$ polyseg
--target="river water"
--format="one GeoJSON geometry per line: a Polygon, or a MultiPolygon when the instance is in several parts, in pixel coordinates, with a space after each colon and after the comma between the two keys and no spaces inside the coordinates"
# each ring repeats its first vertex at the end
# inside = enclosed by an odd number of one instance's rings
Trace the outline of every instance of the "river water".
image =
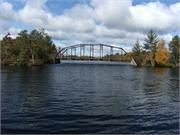
{"type": "Polygon", "coordinates": [[[60,64],[48,64],[37,67],[15,67],[1,66],[1,133],[5,134],[24,133],[39,134],[54,133],[63,134],[67,133],[80,134],[90,133],[95,134],[150,134],[179,134],[179,69],[175,68],[164,68],[138,67],[130,66],[130,63],[103,62],[64,61],[60,64]]]}

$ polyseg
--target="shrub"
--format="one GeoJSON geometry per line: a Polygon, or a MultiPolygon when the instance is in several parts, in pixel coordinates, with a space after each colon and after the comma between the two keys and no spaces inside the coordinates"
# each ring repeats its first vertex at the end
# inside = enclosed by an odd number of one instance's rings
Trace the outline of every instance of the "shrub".
{"type": "Polygon", "coordinates": [[[43,62],[39,59],[34,61],[34,66],[38,66],[43,64],[43,62]]]}
{"type": "Polygon", "coordinates": [[[165,67],[174,67],[176,66],[172,63],[165,63],[165,67]]]}
{"type": "Polygon", "coordinates": [[[4,58],[1,63],[6,64],[10,64],[11,63],[11,59],[9,58],[4,58]]]}
{"type": "Polygon", "coordinates": [[[26,66],[27,65],[27,61],[23,60],[20,60],[19,65],[22,66],[26,66]]]}
{"type": "Polygon", "coordinates": [[[140,53],[141,54],[139,54],[136,56],[134,56],[134,59],[137,65],[137,66],[141,66],[142,65],[144,56],[140,53]]]}

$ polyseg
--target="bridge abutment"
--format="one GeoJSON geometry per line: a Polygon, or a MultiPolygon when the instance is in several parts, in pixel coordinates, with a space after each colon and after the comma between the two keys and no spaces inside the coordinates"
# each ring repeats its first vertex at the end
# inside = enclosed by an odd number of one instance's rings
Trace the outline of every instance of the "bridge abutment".
{"type": "Polygon", "coordinates": [[[59,63],[61,63],[60,59],[57,59],[53,57],[53,62],[54,64],[59,63]]]}
{"type": "Polygon", "coordinates": [[[134,59],[131,60],[131,65],[133,66],[137,66],[136,61],[135,63],[134,59]]]}

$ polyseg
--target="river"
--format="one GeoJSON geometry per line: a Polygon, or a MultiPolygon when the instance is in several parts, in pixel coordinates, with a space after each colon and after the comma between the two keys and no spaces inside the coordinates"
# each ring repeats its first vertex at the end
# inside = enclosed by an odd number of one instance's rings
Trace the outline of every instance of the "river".
{"type": "Polygon", "coordinates": [[[84,134],[88,133],[95,134],[150,134],[179,134],[179,68],[164,68],[138,67],[130,66],[130,63],[106,62],[90,61],[62,61],[62,64],[46,64],[42,66],[35,67],[17,67],[1,66],[1,134],[28,134],[45,134],[49,133],[66,134],[84,134]]]}

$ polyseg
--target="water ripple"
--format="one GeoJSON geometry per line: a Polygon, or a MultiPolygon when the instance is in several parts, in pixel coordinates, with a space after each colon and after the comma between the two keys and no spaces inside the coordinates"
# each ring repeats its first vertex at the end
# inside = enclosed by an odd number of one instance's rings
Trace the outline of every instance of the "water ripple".
{"type": "Polygon", "coordinates": [[[2,87],[1,92],[1,132],[5,134],[27,134],[46,134],[50,133],[59,134],[115,134],[179,134],[179,70],[171,68],[160,68],[138,67],[98,64],[67,64],[51,64],[40,67],[21,67],[17,68],[13,67],[2,67],[1,83],[2,87]]]}

